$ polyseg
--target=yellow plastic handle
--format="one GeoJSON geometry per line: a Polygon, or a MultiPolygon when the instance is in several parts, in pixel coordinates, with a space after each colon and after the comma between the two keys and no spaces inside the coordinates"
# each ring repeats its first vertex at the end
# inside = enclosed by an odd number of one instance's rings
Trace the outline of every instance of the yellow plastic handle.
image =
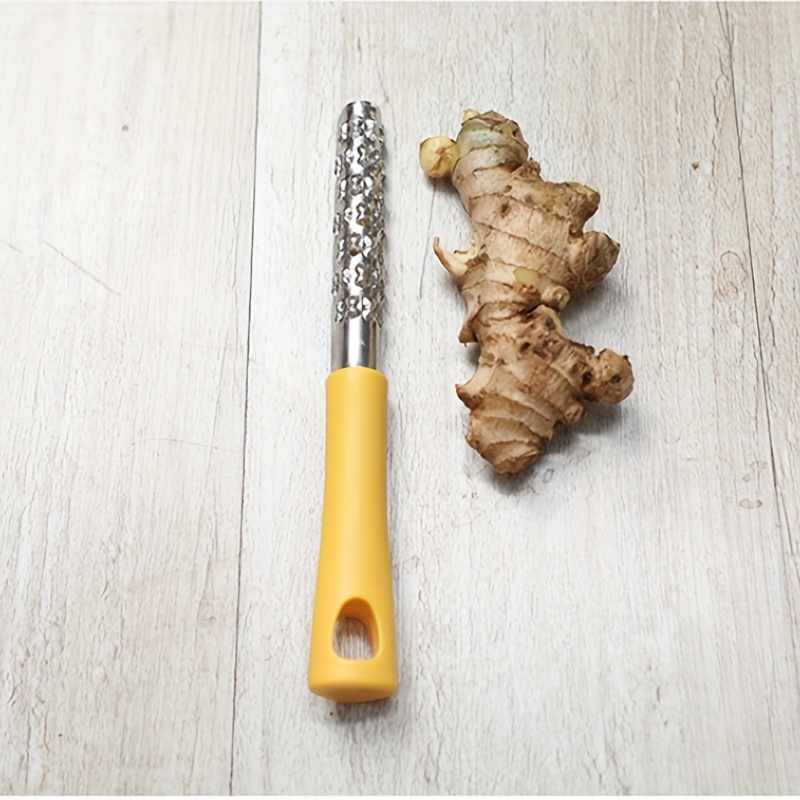
{"type": "Polygon", "coordinates": [[[341,704],[377,700],[393,695],[397,687],[397,673],[392,584],[386,505],[386,461],[387,379],[378,370],[362,367],[346,367],[332,372],[327,381],[327,428],[324,501],[320,552],[312,628],[308,678],[309,689],[314,693],[341,704]],[[341,618],[356,618],[368,630],[373,656],[368,659],[346,659],[336,653],[333,642],[336,623],[341,618]]]}

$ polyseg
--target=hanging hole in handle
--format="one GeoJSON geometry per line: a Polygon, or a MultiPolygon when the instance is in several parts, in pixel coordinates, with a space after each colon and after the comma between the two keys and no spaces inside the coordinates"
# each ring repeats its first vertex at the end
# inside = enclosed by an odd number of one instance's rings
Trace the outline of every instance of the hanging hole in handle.
{"type": "Polygon", "coordinates": [[[339,657],[350,660],[370,660],[377,651],[377,629],[371,609],[365,601],[360,599],[352,599],[342,607],[334,629],[333,638],[333,644],[334,650],[339,657]]]}

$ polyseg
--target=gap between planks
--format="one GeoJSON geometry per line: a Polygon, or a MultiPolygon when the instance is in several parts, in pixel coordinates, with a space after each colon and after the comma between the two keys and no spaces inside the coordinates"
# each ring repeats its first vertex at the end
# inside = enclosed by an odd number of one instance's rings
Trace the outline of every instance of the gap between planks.
{"type": "Polygon", "coordinates": [[[251,209],[251,229],[249,263],[245,376],[243,411],[244,415],[243,424],[241,473],[242,477],[240,505],[239,535],[237,565],[237,588],[234,637],[231,726],[230,739],[230,765],[228,785],[228,794],[233,796],[233,786],[235,763],[235,743],[237,699],[237,691],[242,571],[242,558],[247,459],[247,449],[252,319],[252,297],[254,262],[254,250],[258,185],[258,136],[260,112],[261,62],[263,8],[263,1],[259,5],[258,24],[258,37],[256,51],[255,109],[253,135],[253,185],[251,209]]]}

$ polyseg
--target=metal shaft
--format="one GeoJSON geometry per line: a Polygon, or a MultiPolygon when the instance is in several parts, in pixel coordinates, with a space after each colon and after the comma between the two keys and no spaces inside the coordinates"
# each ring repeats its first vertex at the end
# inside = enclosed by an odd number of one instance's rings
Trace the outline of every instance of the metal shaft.
{"type": "Polygon", "coordinates": [[[331,369],[358,366],[376,369],[378,365],[378,340],[385,294],[384,285],[384,178],[385,139],[378,108],[365,100],[347,104],[339,118],[335,169],[337,187],[334,220],[333,328],[332,335],[331,369]]]}

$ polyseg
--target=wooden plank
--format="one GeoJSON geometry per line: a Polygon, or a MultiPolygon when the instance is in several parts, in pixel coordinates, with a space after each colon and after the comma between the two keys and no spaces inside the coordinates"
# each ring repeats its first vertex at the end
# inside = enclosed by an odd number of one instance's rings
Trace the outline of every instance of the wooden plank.
{"type": "Polygon", "coordinates": [[[704,5],[352,5],[271,7],[263,25],[250,390],[234,753],[233,791],[278,793],[763,792],[797,790],[794,761],[800,716],[787,569],[772,476],[727,38],[716,7],[704,5]],[[570,304],[563,323],[576,339],[630,353],[638,381],[633,395],[617,412],[593,412],[581,426],[561,435],[538,466],[516,480],[498,479],[462,440],[466,416],[452,389],[471,372],[474,357],[456,342],[462,314],[460,299],[429,249],[434,234],[447,246],[466,244],[469,226],[451,190],[426,182],[416,165],[416,146],[425,135],[454,132],[466,107],[494,108],[518,120],[546,177],[593,184],[604,197],[594,225],[622,242],[622,258],[603,288],[570,304]],[[306,692],[305,673],[322,500],[324,392],[328,363],[328,282],[334,122],[343,104],[361,96],[381,105],[390,145],[389,288],[383,363],[390,382],[390,499],[401,684],[397,697],[380,704],[337,708],[306,692]]]}
{"type": "MultiPolygon", "coordinates": [[[[792,616],[792,641],[796,663],[800,665],[800,502],[797,491],[800,480],[800,412],[797,399],[800,394],[800,324],[796,307],[800,294],[800,249],[795,237],[800,224],[795,185],[800,163],[800,78],[800,21],[797,6],[766,5],[761,7],[738,5],[721,10],[734,72],[747,219],[750,269],[755,290],[773,461],[764,469],[777,486],[775,513],[781,526],[783,582],[792,616]]],[[[797,725],[778,734],[786,737],[786,746],[779,749],[780,769],[785,772],[784,792],[800,793],[800,733],[797,725]]],[[[783,695],[788,714],[800,719],[796,686],[800,673],[796,670],[791,688],[776,682],[774,691],[783,695]]]]}
{"type": "Polygon", "coordinates": [[[20,793],[221,793],[229,784],[241,489],[259,8],[251,5],[77,5],[0,7],[0,125],[3,131],[0,206],[0,370],[7,388],[0,395],[0,607],[0,791],[20,793]]]}

